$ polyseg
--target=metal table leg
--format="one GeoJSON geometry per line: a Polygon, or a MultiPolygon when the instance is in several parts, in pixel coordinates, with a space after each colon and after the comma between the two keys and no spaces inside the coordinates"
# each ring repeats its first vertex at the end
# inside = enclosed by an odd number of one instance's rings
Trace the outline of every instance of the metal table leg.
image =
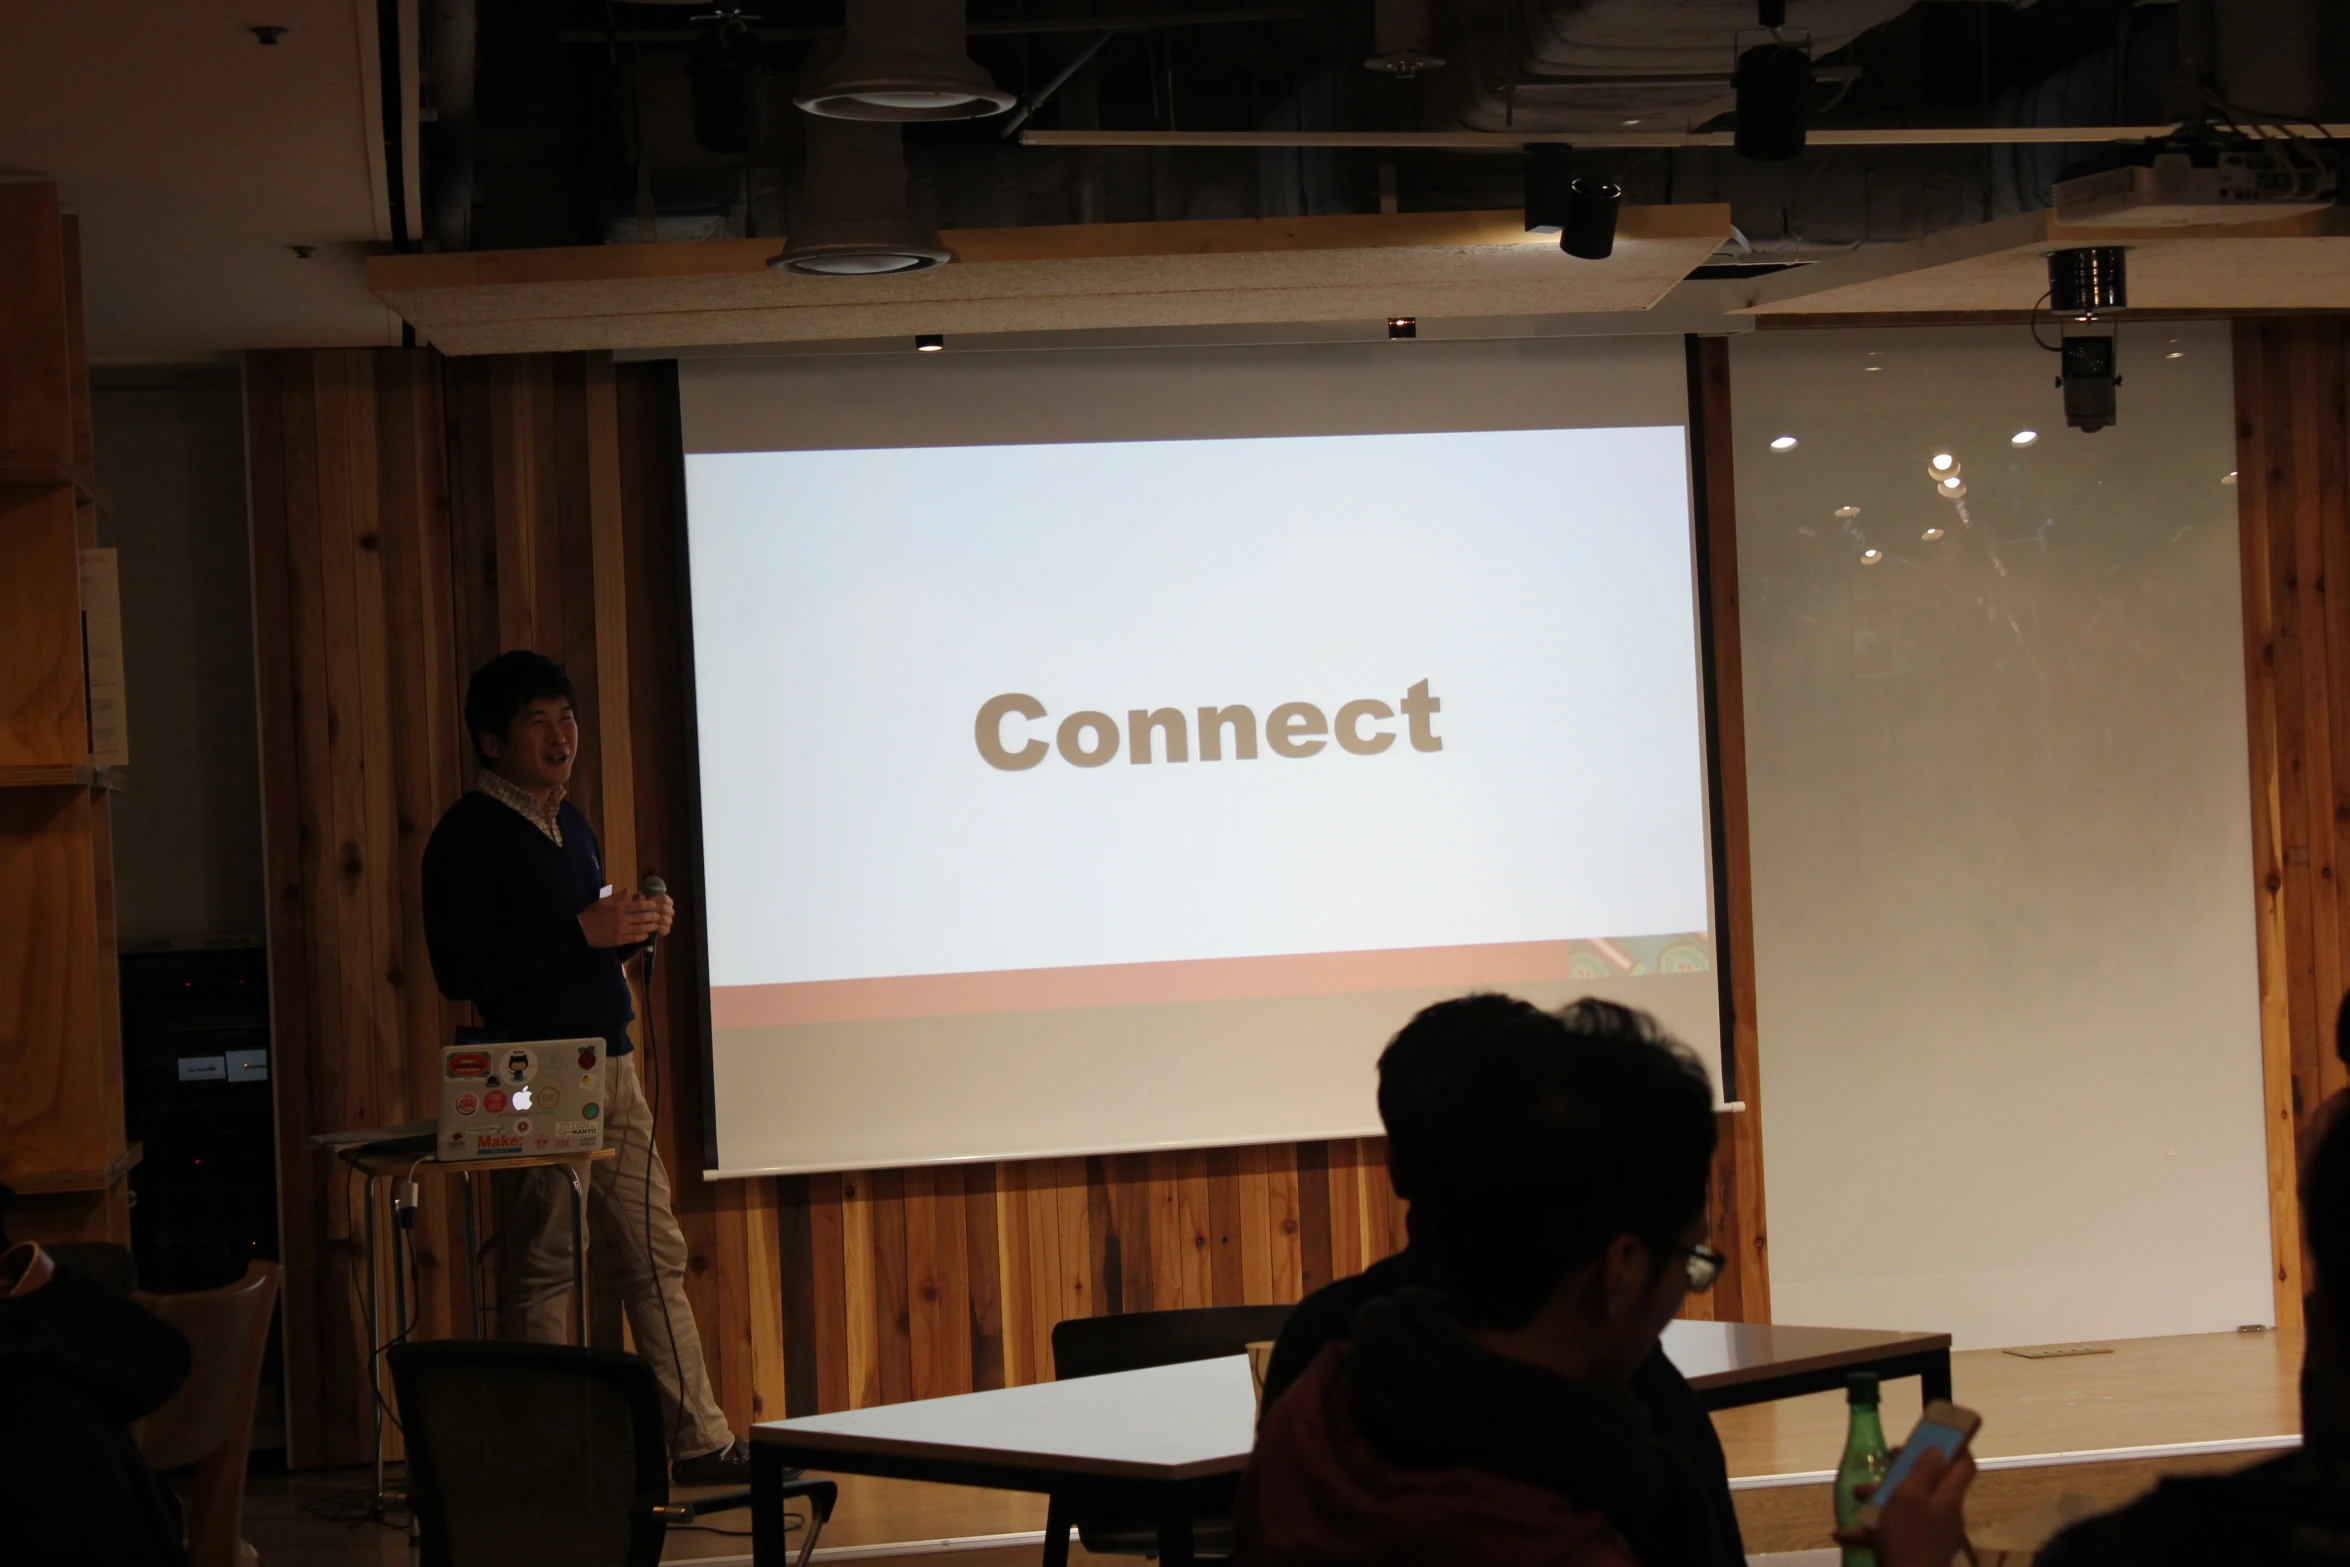
{"type": "Polygon", "coordinates": [[[1161,1567],[1194,1567],[1194,1537],[1192,1513],[1189,1498],[1178,1491],[1171,1491],[1164,1503],[1157,1529],[1158,1559],[1161,1567]]]}
{"type": "Polygon", "coordinates": [[[382,1362],[378,1340],[376,1310],[381,1298],[380,1263],[378,1243],[376,1176],[362,1168],[363,1198],[365,1206],[366,1296],[362,1314],[367,1336],[367,1375],[370,1387],[373,1439],[374,1504],[380,1514],[385,1499],[384,1406],[381,1383],[382,1362]]]}
{"type": "Polygon", "coordinates": [[[1067,1567],[1070,1549],[1070,1534],[1073,1526],[1072,1509],[1060,1494],[1054,1492],[1049,1499],[1042,1562],[1044,1567],[1067,1567]]]}
{"type": "Polygon", "coordinates": [[[590,1345],[586,1288],[586,1231],[584,1221],[585,1191],[583,1162],[573,1161],[564,1165],[572,1190],[572,1235],[574,1246],[574,1282],[573,1309],[576,1341],[582,1348],[590,1345]]]}
{"type": "Polygon", "coordinates": [[[783,1567],[788,1559],[788,1528],[783,1509],[782,1485],[786,1464],[782,1451],[755,1442],[751,1443],[752,1517],[752,1561],[755,1567],[783,1567]]]}
{"type": "Polygon", "coordinates": [[[460,1171],[463,1193],[463,1240],[466,1262],[465,1268],[471,1337],[479,1341],[485,1336],[478,1272],[479,1250],[477,1235],[477,1211],[474,1172],[468,1168],[460,1171]]]}

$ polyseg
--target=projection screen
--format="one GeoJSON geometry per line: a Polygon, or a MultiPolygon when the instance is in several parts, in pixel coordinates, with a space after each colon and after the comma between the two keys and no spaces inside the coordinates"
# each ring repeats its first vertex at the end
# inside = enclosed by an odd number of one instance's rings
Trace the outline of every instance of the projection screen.
{"type": "Polygon", "coordinates": [[[1594,993],[1651,1009],[1719,1069],[1704,710],[1682,346],[1676,338],[1221,349],[686,359],[680,367],[704,885],[681,900],[708,958],[712,1171],[744,1175],[1375,1135],[1374,1060],[1393,1031],[1429,1001],[1490,987],[1551,1004],[1594,993]]]}

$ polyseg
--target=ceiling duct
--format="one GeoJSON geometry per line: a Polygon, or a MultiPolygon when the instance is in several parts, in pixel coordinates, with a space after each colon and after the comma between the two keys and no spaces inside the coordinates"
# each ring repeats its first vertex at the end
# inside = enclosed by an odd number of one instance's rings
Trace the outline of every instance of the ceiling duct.
{"type": "MultiPolygon", "coordinates": [[[[1437,52],[1462,64],[1444,78],[1453,89],[1444,116],[1426,128],[1553,132],[1691,129],[1734,109],[1732,77],[1741,31],[1754,43],[1755,0],[1478,0],[1452,11],[1456,31],[1440,36],[1437,52]]],[[[1787,28],[1809,34],[1814,59],[1839,51],[1857,36],[1909,10],[1913,0],[1788,0],[1787,28]]]]}
{"type": "Polygon", "coordinates": [[[963,0],[847,0],[845,42],[838,55],[794,98],[798,106],[812,115],[849,120],[908,122],[980,118],[1012,107],[1016,96],[1000,89],[985,68],[968,58],[963,0]]]}
{"type": "Polygon", "coordinates": [[[853,276],[911,272],[941,265],[951,258],[935,233],[912,220],[908,209],[902,126],[811,116],[804,127],[806,152],[804,192],[798,221],[788,223],[785,248],[767,264],[776,270],[816,275],[853,276]]]}

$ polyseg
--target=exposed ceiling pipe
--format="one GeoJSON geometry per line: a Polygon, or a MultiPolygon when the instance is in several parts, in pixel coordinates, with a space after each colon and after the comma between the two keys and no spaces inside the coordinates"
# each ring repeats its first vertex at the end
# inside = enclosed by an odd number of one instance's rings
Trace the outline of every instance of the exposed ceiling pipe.
{"type": "Polygon", "coordinates": [[[475,148],[476,0],[428,0],[421,19],[426,119],[420,128],[423,154],[425,236],[432,248],[443,251],[469,250],[474,187],[475,148]]]}
{"type": "Polygon", "coordinates": [[[989,73],[967,55],[964,0],[847,0],[845,43],[837,56],[794,101],[811,115],[843,119],[906,122],[979,118],[1010,108],[1016,98],[998,87],[989,73]]]}
{"type": "Polygon", "coordinates": [[[909,214],[902,125],[809,116],[805,125],[806,165],[800,212],[787,224],[786,245],[768,264],[774,270],[828,276],[859,276],[925,270],[951,259],[935,233],[914,221],[909,214]]]}

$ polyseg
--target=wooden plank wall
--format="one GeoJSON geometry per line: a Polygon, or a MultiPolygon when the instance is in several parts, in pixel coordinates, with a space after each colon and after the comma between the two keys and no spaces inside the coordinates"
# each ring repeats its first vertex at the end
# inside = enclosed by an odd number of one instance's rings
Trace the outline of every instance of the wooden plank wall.
{"type": "MultiPolygon", "coordinates": [[[[679,763],[693,748],[683,607],[682,469],[672,368],[575,355],[443,360],[429,351],[256,353],[247,364],[284,1205],[293,1462],[354,1462],[366,1452],[368,1416],[351,1275],[357,1223],[331,1163],[308,1148],[311,1132],[430,1116],[432,1051],[464,1013],[436,996],[414,918],[424,837],[472,773],[459,710],[466,673],[502,647],[533,645],[565,661],[579,687],[585,730],[573,793],[601,834],[616,884],[662,872],[691,918],[701,856],[699,810],[679,763]]],[[[671,946],[637,1032],[653,1097],[691,1256],[687,1286],[719,1395],[738,1430],[752,1420],[1050,1378],[1049,1329],[1062,1317],[1191,1305],[1287,1301],[1399,1248],[1404,1224],[1377,1139],[716,1182],[699,1179],[705,1109],[697,1050],[704,985],[691,942],[671,946]]],[[[1766,1311],[1754,1114],[1729,1118],[1717,1187],[1734,1264],[1703,1309],[1751,1317],[1766,1311]]],[[[462,1276],[448,1256],[456,1211],[430,1194],[417,1248],[423,1336],[449,1332],[462,1321],[462,1276]]]]}
{"type": "Polygon", "coordinates": [[[54,183],[0,185],[0,976],[0,1176],[16,1193],[6,1218],[13,1239],[129,1240],[122,1064],[113,900],[110,779],[93,783],[85,704],[80,552],[99,543],[82,307],[77,219],[61,217],[54,183]]]}
{"type": "Polygon", "coordinates": [[[2306,1281],[2295,1176],[2311,1114],[2324,1099],[2350,1084],[2334,1046],[2333,1022],[2350,974],[2350,790],[2350,597],[2332,590],[2350,579],[2350,329],[2341,318],[2285,318],[2238,321],[2234,349],[2256,920],[2276,1311],[2279,1324],[2299,1324],[2306,1281]]]}

